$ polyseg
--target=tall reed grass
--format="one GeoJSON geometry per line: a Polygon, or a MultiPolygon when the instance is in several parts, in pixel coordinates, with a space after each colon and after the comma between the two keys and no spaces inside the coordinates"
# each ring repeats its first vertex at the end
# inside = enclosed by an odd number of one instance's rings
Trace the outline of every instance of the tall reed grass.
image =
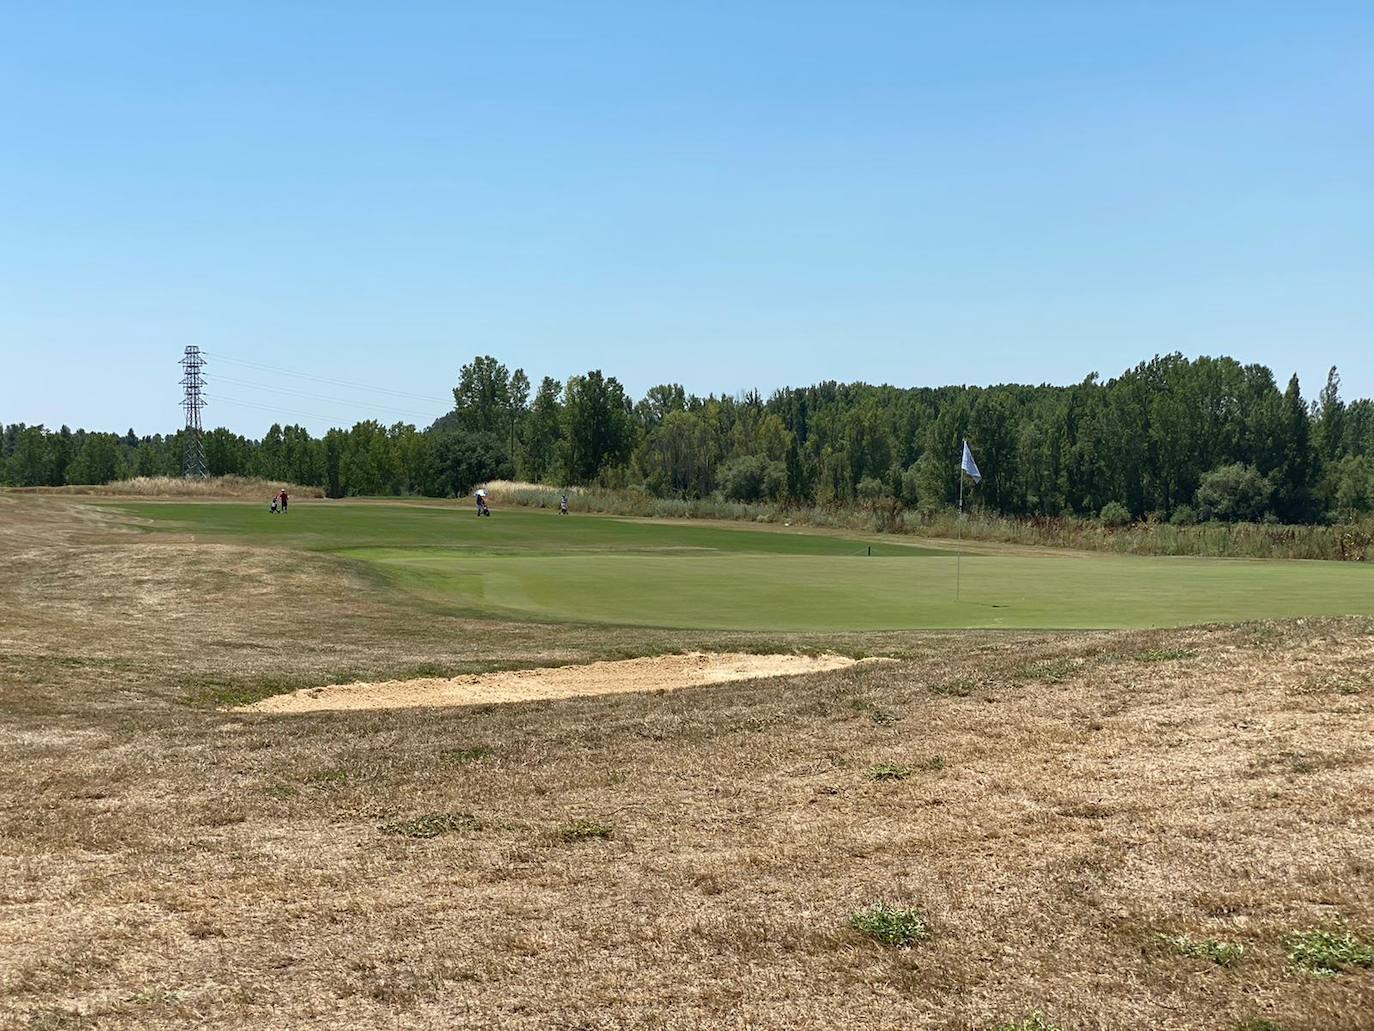
{"type": "Polygon", "coordinates": [[[238,476],[220,476],[195,479],[172,477],[140,477],[98,485],[10,488],[16,492],[27,493],[91,496],[200,498],[247,498],[266,502],[284,487],[292,497],[323,498],[323,488],[238,476]]]}

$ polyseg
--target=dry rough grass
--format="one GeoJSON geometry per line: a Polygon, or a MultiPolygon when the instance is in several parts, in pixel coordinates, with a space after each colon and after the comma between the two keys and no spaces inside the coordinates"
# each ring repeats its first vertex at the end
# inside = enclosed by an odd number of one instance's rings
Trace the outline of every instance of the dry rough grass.
{"type": "Polygon", "coordinates": [[[73,496],[180,498],[228,498],[261,500],[265,503],[278,491],[285,488],[292,497],[321,498],[325,495],[320,487],[285,484],[276,481],[230,475],[197,479],[173,477],[139,477],[105,484],[50,487],[7,488],[15,493],[73,496]]]}
{"type": "Polygon", "coordinates": [[[23,1028],[934,1028],[1051,1027],[1328,1030],[1370,1027],[1374,972],[1356,965],[1330,977],[1301,972],[1287,957],[1293,936],[1316,928],[1368,937],[1374,925],[1374,621],[1326,620],[1154,633],[1052,634],[717,635],[481,622],[416,610],[342,560],[134,534],[73,499],[0,496],[0,1026],[23,1028]],[[217,708],[300,687],[634,656],[692,648],[894,654],[900,661],[776,680],[495,706],[269,715],[224,713],[217,708]],[[876,903],[920,914],[926,936],[894,949],[849,926],[876,903]],[[1243,945],[1234,964],[1180,954],[1165,937],[1243,945]],[[920,771],[896,780],[869,777],[881,763],[920,771]]]}

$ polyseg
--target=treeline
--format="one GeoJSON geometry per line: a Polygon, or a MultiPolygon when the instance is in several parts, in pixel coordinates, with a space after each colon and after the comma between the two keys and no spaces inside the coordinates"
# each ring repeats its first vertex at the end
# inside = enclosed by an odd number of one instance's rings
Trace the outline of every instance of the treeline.
{"type": "MultiPolygon", "coordinates": [[[[1224,358],[1185,359],[1177,354],[1158,357],[1104,383],[1094,374],[1077,385],[910,388],[829,382],[762,395],[699,397],[674,384],[656,386],[635,402],[616,379],[594,371],[562,381],[545,377],[535,389],[525,374],[484,355],[461,369],[452,411],[427,428],[367,421],[314,438],[303,427],[275,425],[258,441],[218,428],[203,435],[209,471],[321,486],[329,496],[404,494],[459,497],[487,479],[514,478],[556,485],[594,485],[680,499],[707,498],[813,506],[850,506],[932,514],[953,505],[958,493],[960,441],[967,437],[985,476],[970,504],[1006,516],[1084,516],[1122,523],[1133,520],[1316,522],[1353,519],[1374,511],[1374,402],[1342,400],[1335,368],[1314,403],[1305,403],[1296,375],[1281,390],[1269,369],[1224,358]]],[[[183,434],[136,436],[12,425],[4,427],[0,479],[15,486],[97,483],[137,475],[177,475],[182,467],[183,434]]]]}

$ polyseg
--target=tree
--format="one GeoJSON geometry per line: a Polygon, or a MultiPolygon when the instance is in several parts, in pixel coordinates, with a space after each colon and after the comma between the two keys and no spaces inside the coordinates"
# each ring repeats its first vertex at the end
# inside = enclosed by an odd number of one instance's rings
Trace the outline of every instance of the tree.
{"type": "Polygon", "coordinates": [[[51,482],[55,469],[44,428],[41,424],[20,428],[8,465],[10,482],[16,486],[55,485],[51,482]]]}
{"type": "Polygon", "coordinates": [[[1313,518],[1313,487],[1316,472],[1310,441],[1310,427],[1308,410],[1302,399],[1298,377],[1295,373],[1291,378],[1282,400],[1279,431],[1281,445],[1279,460],[1272,475],[1275,492],[1274,499],[1276,513],[1282,521],[1290,523],[1310,522],[1313,518]]]}
{"type": "Polygon", "coordinates": [[[533,482],[543,482],[552,475],[561,433],[562,414],[560,400],[562,388],[558,381],[544,376],[525,421],[524,434],[517,470],[520,477],[533,482]]]}
{"type": "Polygon", "coordinates": [[[719,452],[717,444],[700,413],[681,410],[669,411],[658,426],[648,433],[636,453],[636,464],[645,483],[657,493],[691,497],[705,496],[714,489],[719,452]]]}
{"type": "Polygon", "coordinates": [[[1345,406],[1340,397],[1340,378],[1337,368],[1333,366],[1329,371],[1326,383],[1319,395],[1316,407],[1316,424],[1315,441],[1317,450],[1324,464],[1334,465],[1344,453],[1345,406]]]}
{"type": "Polygon", "coordinates": [[[625,463],[633,449],[635,441],[630,405],[619,382],[613,377],[604,377],[600,370],[593,370],[584,375],[570,378],[565,392],[563,432],[560,444],[563,466],[571,482],[583,484],[590,483],[613,466],[625,463]]]}
{"type": "Polygon", "coordinates": [[[511,377],[505,365],[490,356],[476,356],[473,361],[461,368],[458,385],[453,389],[456,420],[460,428],[477,432],[505,432],[512,410],[511,377]]]}
{"type": "Polygon", "coordinates": [[[1347,455],[1337,466],[1335,471],[1334,508],[1338,518],[1346,520],[1357,519],[1374,511],[1374,455],[1347,455]]]}
{"type": "Polygon", "coordinates": [[[417,474],[417,490],[428,497],[466,497],[476,484],[499,478],[509,478],[515,475],[505,451],[505,442],[499,433],[472,433],[456,429],[426,433],[417,474]]]}
{"type": "Polygon", "coordinates": [[[523,369],[517,369],[511,376],[509,392],[509,446],[507,454],[509,464],[514,467],[516,455],[517,430],[527,410],[530,392],[530,381],[523,369]]]}
{"type": "Polygon", "coordinates": [[[679,384],[663,384],[650,387],[645,396],[635,407],[635,415],[643,430],[650,431],[659,425],[670,413],[686,411],[687,407],[687,398],[683,387],[679,384]]]}
{"type": "Polygon", "coordinates": [[[67,470],[67,482],[74,484],[102,484],[111,482],[119,477],[119,460],[118,438],[114,434],[98,433],[86,434],[67,470]]]}

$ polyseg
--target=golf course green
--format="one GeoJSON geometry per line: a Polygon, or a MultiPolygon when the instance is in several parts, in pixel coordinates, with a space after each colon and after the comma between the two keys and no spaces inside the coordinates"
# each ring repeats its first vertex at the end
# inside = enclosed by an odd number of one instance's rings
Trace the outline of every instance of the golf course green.
{"type": "Polygon", "coordinates": [[[1145,557],[984,547],[964,549],[892,537],[874,538],[780,527],[641,520],[514,509],[481,519],[453,504],[312,501],[293,505],[289,515],[270,515],[259,505],[235,503],[124,503],[113,506],[152,532],[190,533],[198,540],[233,540],[337,554],[381,572],[395,587],[470,613],[506,618],[676,628],[793,631],[851,631],[920,628],[1129,628],[1287,617],[1374,614],[1374,569],[1358,563],[1145,557]]]}

